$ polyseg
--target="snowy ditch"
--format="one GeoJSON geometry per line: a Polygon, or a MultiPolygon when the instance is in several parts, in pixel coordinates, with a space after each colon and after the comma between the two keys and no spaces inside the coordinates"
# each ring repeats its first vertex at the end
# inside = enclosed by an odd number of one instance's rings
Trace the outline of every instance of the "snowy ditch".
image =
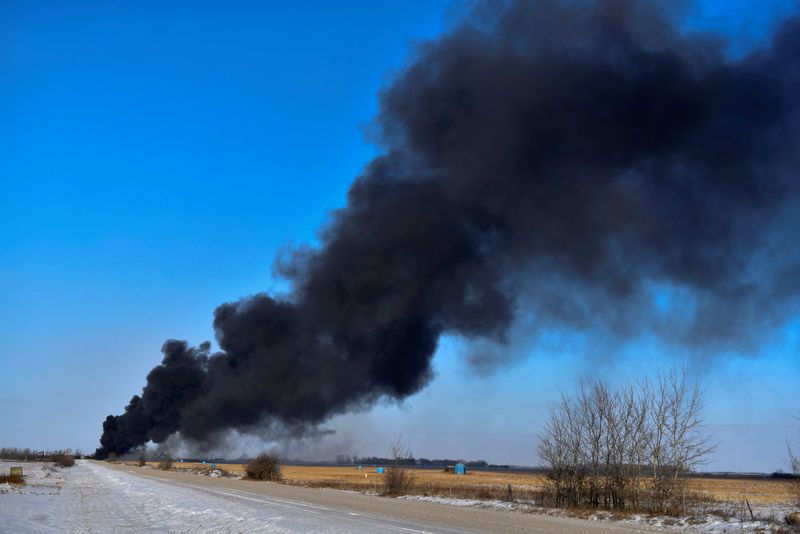
{"type": "Polygon", "coordinates": [[[797,508],[789,505],[753,505],[754,520],[749,517],[749,510],[745,516],[738,505],[731,504],[718,507],[725,511],[725,517],[710,513],[684,517],[652,516],[641,514],[633,514],[625,516],[616,515],[610,512],[599,511],[591,513],[575,513],[568,510],[544,508],[531,502],[523,501],[512,502],[497,500],[487,500],[452,498],[438,496],[409,495],[398,498],[410,500],[463,507],[476,507],[485,509],[534,513],[551,516],[578,517],[593,521],[614,521],[633,526],[649,526],[667,531],[698,532],[712,534],[720,534],[734,532],[787,532],[786,517],[791,514],[797,512],[797,508]]]}

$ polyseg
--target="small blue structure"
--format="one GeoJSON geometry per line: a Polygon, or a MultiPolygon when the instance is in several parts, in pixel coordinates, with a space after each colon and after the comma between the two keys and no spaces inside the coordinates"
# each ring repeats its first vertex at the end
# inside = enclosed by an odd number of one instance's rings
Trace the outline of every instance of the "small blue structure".
{"type": "Polygon", "coordinates": [[[458,463],[454,466],[453,470],[454,474],[460,475],[464,475],[467,473],[466,466],[462,463],[458,463]]]}
{"type": "Polygon", "coordinates": [[[382,467],[377,467],[376,472],[379,474],[383,474],[384,472],[384,468],[382,467]]]}

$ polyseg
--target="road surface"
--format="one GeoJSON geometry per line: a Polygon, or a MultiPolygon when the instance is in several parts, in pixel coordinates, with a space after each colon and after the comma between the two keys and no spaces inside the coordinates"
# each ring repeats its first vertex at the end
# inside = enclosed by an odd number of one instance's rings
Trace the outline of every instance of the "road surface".
{"type": "Polygon", "coordinates": [[[287,532],[339,533],[363,532],[456,534],[478,532],[493,532],[627,534],[646,530],[619,524],[543,516],[529,513],[498,511],[379,497],[350,492],[314,489],[270,483],[210,477],[81,460],[72,468],[58,471],[59,483],[47,489],[46,482],[55,478],[35,478],[25,494],[9,493],[0,494],[0,532],[110,532],[116,534],[126,532],[287,532]],[[36,479],[43,484],[37,494],[36,479]]]}

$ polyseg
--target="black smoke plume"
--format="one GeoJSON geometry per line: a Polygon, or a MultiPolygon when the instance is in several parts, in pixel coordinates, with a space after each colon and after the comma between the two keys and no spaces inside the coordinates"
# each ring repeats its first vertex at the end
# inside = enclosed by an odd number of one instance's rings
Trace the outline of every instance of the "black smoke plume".
{"type": "Polygon", "coordinates": [[[334,213],[322,231],[319,248],[297,250],[277,268],[292,284],[292,294],[281,298],[260,294],[218,307],[213,323],[221,351],[211,355],[208,343],[192,349],[183,341],[165,342],[163,363],[151,371],[141,396],[134,396],[123,415],[106,418],[98,456],[123,452],[149,441],[162,442],[172,434],[201,442],[227,430],[274,424],[301,433],[335,415],[386,398],[401,399],[423,388],[431,378],[431,359],[442,334],[503,343],[521,312],[539,327],[626,335],[648,329],[690,345],[715,346],[743,343],[767,322],[784,320],[800,288],[793,247],[777,252],[797,227],[787,225],[796,211],[800,77],[800,19],[785,20],[767,46],[737,60],[726,57],[721,37],[687,33],[655,1],[543,1],[481,4],[440,39],[421,45],[410,63],[381,94],[374,132],[383,151],[352,184],[345,207],[334,213]],[[657,311],[652,288],[673,290],[672,311],[657,311]]]}

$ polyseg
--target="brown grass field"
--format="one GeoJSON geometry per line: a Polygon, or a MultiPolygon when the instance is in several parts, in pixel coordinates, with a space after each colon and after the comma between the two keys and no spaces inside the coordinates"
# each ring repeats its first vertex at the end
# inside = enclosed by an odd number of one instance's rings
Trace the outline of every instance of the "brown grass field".
{"type": "MultiPolygon", "coordinates": [[[[510,484],[513,497],[519,499],[532,499],[544,489],[544,478],[542,474],[510,471],[471,471],[466,475],[454,475],[438,469],[411,469],[415,478],[415,486],[420,494],[431,494],[458,497],[483,498],[507,498],[510,484]]],[[[689,490],[703,495],[713,500],[723,502],[742,502],[745,498],[754,504],[788,504],[796,501],[792,481],[769,479],[745,478],[720,478],[694,477],[689,479],[689,490]]],[[[382,475],[375,472],[375,467],[365,467],[361,470],[348,466],[301,466],[283,465],[282,470],[283,478],[287,483],[312,487],[327,487],[350,490],[380,491],[382,475]]],[[[243,475],[245,466],[241,464],[216,464],[217,468],[234,474],[243,475]]],[[[208,464],[175,462],[174,469],[211,469],[208,464]]],[[[157,462],[147,462],[152,467],[157,469],[157,462]]],[[[133,466],[137,462],[125,462],[133,466]]]]}

